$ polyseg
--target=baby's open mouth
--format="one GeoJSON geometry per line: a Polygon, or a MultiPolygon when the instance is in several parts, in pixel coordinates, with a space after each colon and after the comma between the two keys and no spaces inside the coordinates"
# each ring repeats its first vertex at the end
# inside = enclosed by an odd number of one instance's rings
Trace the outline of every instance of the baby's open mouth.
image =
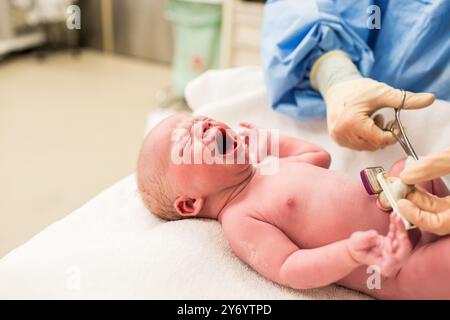
{"type": "Polygon", "coordinates": [[[231,136],[227,133],[225,128],[219,128],[219,130],[217,130],[216,137],[216,141],[217,149],[220,154],[224,155],[228,154],[233,151],[237,148],[237,142],[235,138],[231,136]]]}

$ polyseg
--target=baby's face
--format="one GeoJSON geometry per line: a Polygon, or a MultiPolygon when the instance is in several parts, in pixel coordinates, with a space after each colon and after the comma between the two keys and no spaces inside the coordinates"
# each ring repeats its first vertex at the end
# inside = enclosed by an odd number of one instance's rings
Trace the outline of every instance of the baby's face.
{"type": "Polygon", "coordinates": [[[151,134],[152,138],[159,146],[156,156],[167,160],[167,178],[179,190],[193,197],[200,196],[204,197],[218,190],[239,182],[251,166],[248,160],[248,152],[246,147],[239,137],[228,125],[204,116],[197,116],[177,115],[168,118],[159,124],[151,134]]]}

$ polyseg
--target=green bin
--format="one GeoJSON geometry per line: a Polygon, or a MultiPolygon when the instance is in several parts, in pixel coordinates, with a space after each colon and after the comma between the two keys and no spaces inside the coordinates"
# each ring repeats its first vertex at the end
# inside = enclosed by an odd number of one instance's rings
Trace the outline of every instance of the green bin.
{"type": "Polygon", "coordinates": [[[173,92],[177,95],[183,96],[185,85],[191,80],[196,77],[207,69],[216,68],[219,66],[220,35],[222,11],[221,5],[217,4],[191,0],[169,0],[167,14],[173,25],[174,43],[174,53],[172,75],[173,92]]]}

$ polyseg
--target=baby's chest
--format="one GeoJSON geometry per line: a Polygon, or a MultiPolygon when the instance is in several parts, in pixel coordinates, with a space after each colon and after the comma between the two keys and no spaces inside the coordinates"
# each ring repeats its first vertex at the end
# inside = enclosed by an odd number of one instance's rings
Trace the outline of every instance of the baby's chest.
{"type": "Polygon", "coordinates": [[[270,208],[271,211],[286,214],[303,210],[307,201],[320,196],[320,191],[315,188],[316,184],[322,185],[320,177],[315,176],[305,170],[287,170],[280,167],[280,171],[277,175],[261,177],[257,184],[253,186],[252,195],[254,203],[259,203],[262,208],[270,208]]]}
{"type": "Polygon", "coordinates": [[[308,191],[300,187],[288,186],[279,181],[275,181],[269,185],[259,189],[253,193],[251,202],[256,211],[262,214],[267,220],[279,225],[279,222],[283,222],[283,224],[297,223],[301,217],[301,215],[307,213],[308,209],[308,191]]]}

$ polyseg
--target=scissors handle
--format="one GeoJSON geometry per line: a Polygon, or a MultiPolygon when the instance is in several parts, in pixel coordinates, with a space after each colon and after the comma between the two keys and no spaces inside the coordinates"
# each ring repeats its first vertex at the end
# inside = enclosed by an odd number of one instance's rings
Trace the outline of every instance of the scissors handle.
{"type": "Polygon", "coordinates": [[[407,136],[401,121],[400,118],[400,113],[404,106],[405,101],[406,97],[406,90],[401,89],[403,96],[402,101],[399,107],[395,109],[395,120],[389,122],[383,130],[391,132],[399,143],[407,155],[412,157],[416,160],[418,160],[418,157],[410,141],[407,136]]]}

